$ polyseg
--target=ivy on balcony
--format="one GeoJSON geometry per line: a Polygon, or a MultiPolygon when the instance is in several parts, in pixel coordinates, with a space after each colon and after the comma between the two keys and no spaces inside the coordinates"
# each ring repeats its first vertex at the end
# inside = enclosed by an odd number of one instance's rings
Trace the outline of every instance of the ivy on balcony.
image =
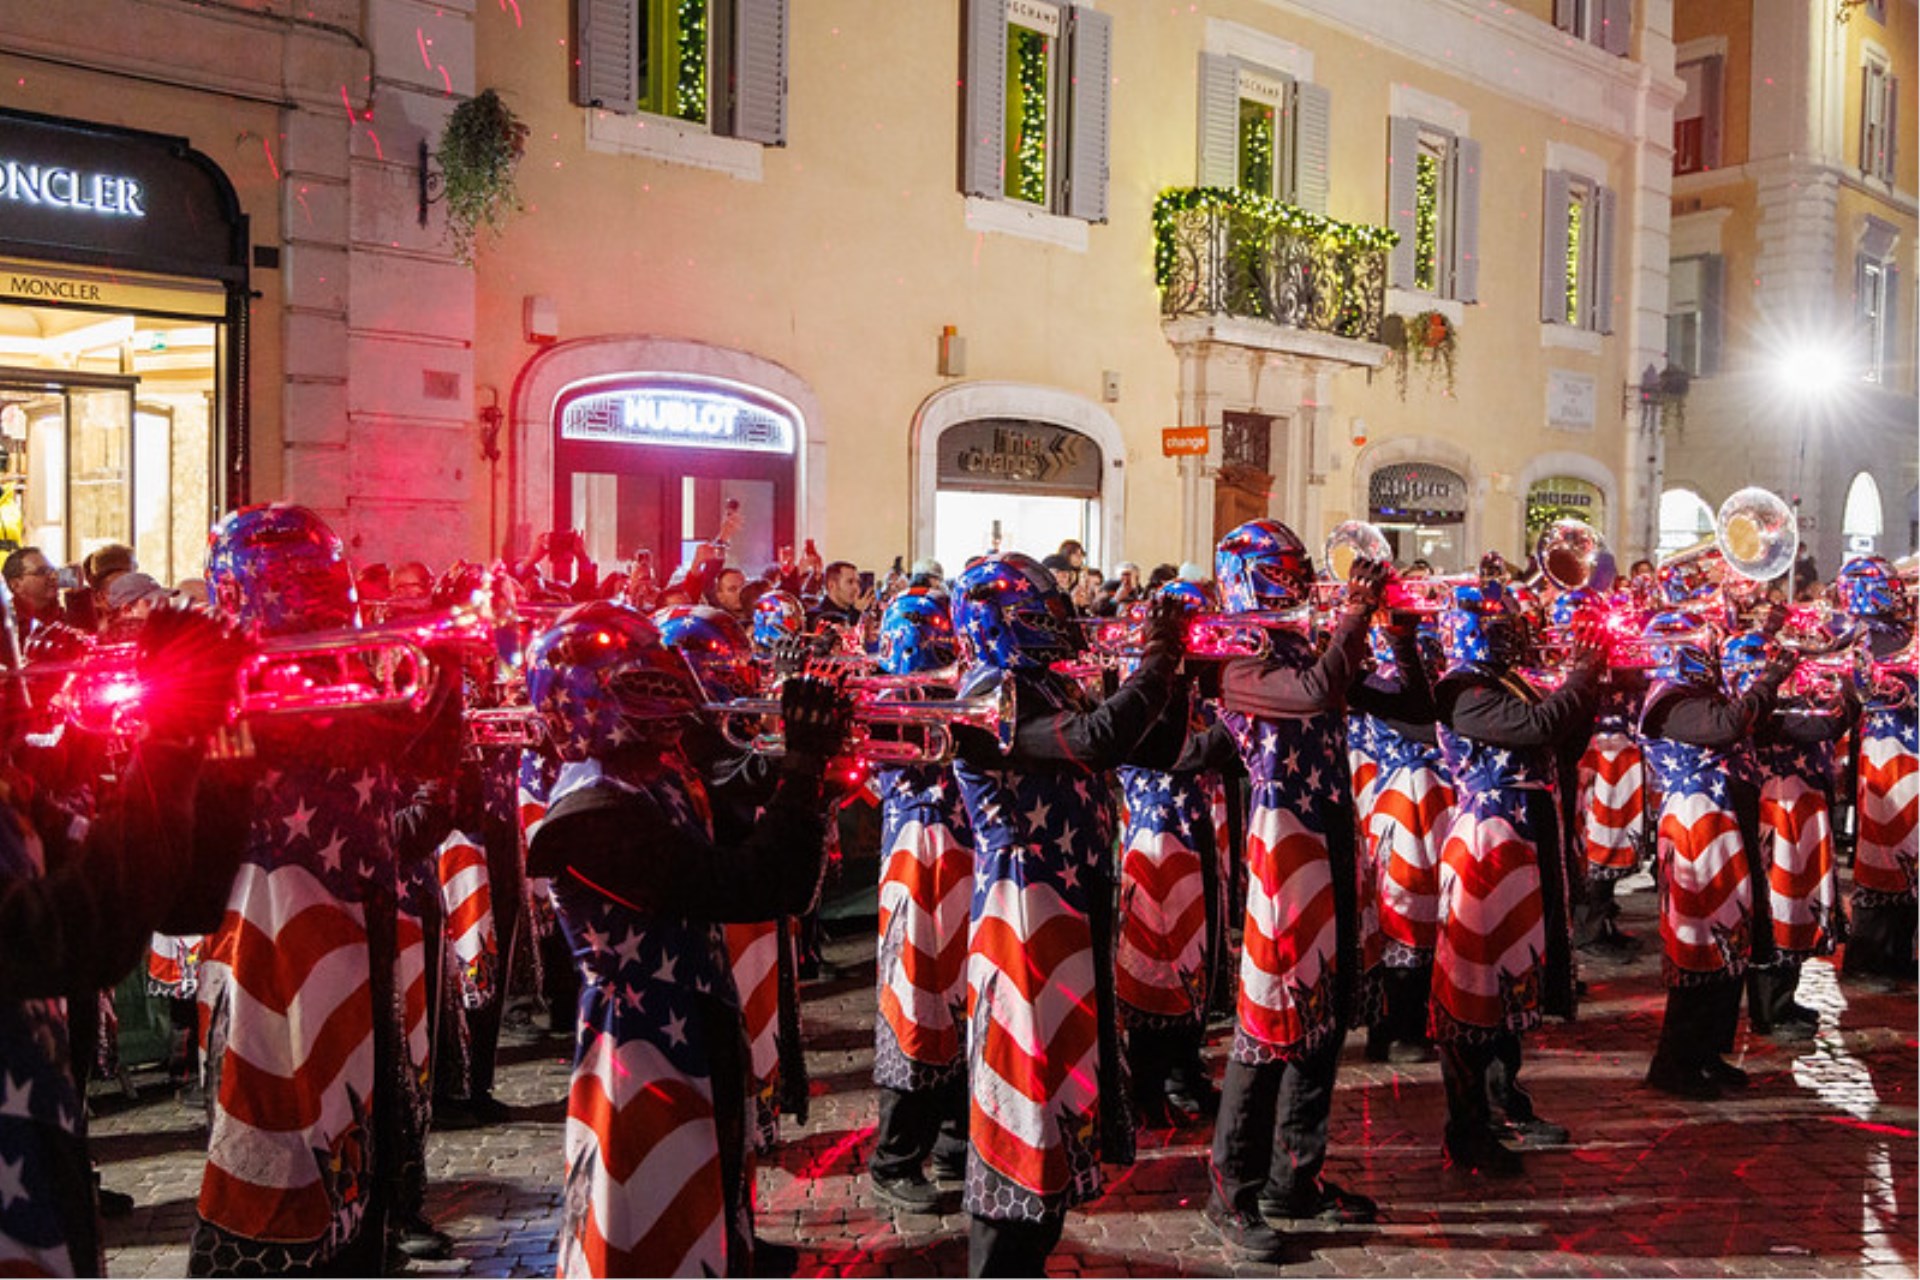
{"type": "Polygon", "coordinates": [[[1377,342],[1384,310],[1388,253],[1399,237],[1388,228],[1346,223],[1253,193],[1223,188],[1177,188],[1164,191],[1154,204],[1155,277],[1162,293],[1162,317],[1223,314],[1377,342]]]}

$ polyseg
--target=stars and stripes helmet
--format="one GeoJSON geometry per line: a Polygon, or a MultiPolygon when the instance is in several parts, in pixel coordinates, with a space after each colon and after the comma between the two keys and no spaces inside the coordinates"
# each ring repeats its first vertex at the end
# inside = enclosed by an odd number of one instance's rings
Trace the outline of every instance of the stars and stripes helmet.
{"type": "Polygon", "coordinates": [[[1588,588],[1575,588],[1561,593],[1554,598],[1550,607],[1550,620],[1555,627],[1570,627],[1580,614],[1601,607],[1602,601],[1598,593],[1588,588]]]}
{"type": "Polygon", "coordinates": [[[1496,581],[1455,588],[1450,606],[1442,611],[1439,616],[1441,645],[1449,673],[1462,668],[1481,667],[1501,669],[1513,666],[1522,659],[1525,639],[1524,623],[1513,596],[1496,581]]]}
{"type": "Polygon", "coordinates": [[[1166,598],[1177,602],[1189,613],[1202,612],[1214,609],[1215,605],[1212,593],[1205,584],[1185,579],[1175,578],[1164,583],[1153,593],[1156,598],[1166,598]]]}
{"type": "Polygon", "coordinates": [[[704,605],[679,605],[658,610],[651,616],[663,643],[679,653],[701,685],[704,696],[713,700],[755,697],[759,690],[759,676],[753,660],[752,644],[738,620],[724,610],[704,605]]]}
{"type": "Polygon", "coordinates": [[[945,597],[926,588],[909,588],[894,597],[885,609],[879,628],[879,666],[889,675],[909,675],[951,667],[959,661],[959,647],[956,629],[945,597]]]}
{"type": "Polygon", "coordinates": [[[777,589],[765,592],[755,601],[751,626],[751,641],[756,651],[767,652],[781,639],[802,634],[805,628],[806,614],[801,601],[789,591],[777,589]]]}
{"type": "Polygon", "coordinates": [[[526,662],[529,702],[547,721],[549,742],[562,760],[579,761],[673,731],[683,721],[697,714],[702,699],[686,660],[663,644],[659,632],[648,619],[623,605],[596,600],[570,609],[531,644],[526,662]]]}
{"type": "Polygon", "coordinates": [[[304,506],[285,502],[247,506],[226,514],[210,532],[206,574],[211,602],[239,626],[266,635],[309,632],[358,625],[359,614],[356,590],[341,540],[320,516],[304,506]]]}
{"type": "Polygon", "coordinates": [[[1661,682],[1692,685],[1711,684],[1716,676],[1716,660],[1702,619],[1696,614],[1678,611],[1668,611],[1656,615],[1648,621],[1642,634],[1652,651],[1654,679],[1661,682]]]}
{"type": "Polygon", "coordinates": [[[1766,637],[1759,632],[1749,631],[1733,636],[1723,646],[1720,659],[1723,676],[1730,691],[1737,696],[1745,693],[1764,670],[1769,660],[1769,646],[1766,637]]]}
{"type": "Polygon", "coordinates": [[[1313,572],[1311,559],[1304,544],[1291,529],[1277,521],[1263,518],[1246,522],[1228,533],[1217,546],[1214,572],[1225,611],[1236,612],[1293,609],[1309,602],[1313,572]]]}
{"type": "Polygon", "coordinates": [[[1056,584],[1050,571],[1022,552],[993,553],[970,564],[953,583],[953,622],[980,662],[1003,669],[1042,669],[1084,650],[1084,639],[1070,602],[1056,584]]]}
{"type": "Polygon", "coordinates": [[[1857,619],[1896,616],[1901,610],[1904,592],[1892,566],[1885,558],[1877,555],[1851,557],[1841,568],[1834,584],[1837,597],[1846,612],[1857,619]]]}

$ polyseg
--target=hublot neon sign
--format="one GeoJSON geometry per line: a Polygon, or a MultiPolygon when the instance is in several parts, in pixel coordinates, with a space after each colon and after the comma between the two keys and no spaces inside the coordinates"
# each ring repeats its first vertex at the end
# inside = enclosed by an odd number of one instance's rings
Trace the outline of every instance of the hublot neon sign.
{"type": "Polygon", "coordinates": [[[85,172],[61,166],[35,164],[6,160],[0,162],[0,201],[34,205],[44,205],[107,217],[145,218],[144,193],[139,180],[107,173],[85,172]]]}
{"type": "Polygon", "coordinates": [[[563,440],[673,445],[783,454],[794,452],[794,425],[782,415],[750,400],[722,393],[684,387],[626,388],[580,396],[567,404],[562,415],[560,434],[563,440]]]}

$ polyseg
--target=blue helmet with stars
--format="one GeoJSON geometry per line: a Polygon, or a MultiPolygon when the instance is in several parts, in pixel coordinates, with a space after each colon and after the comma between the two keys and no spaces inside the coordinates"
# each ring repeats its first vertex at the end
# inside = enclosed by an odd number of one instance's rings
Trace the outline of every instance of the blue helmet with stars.
{"type": "Polygon", "coordinates": [[[680,605],[659,609],[651,616],[663,643],[683,657],[708,698],[718,699],[754,697],[759,690],[759,680],[748,635],[737,619],[723,610],[706,605],[680,605]]]}
{"type": "Polygon", "coordinates": [[[1581,613],[1591,611],[1601,606],[1601,597],[1594,590],[1582,587],[1562,592],[1554,598],[1550,607],[1550,616],[1552,624],[1557,627],[1566,627],[1571,625],[1581,613]]]}
{"type": "Polygon", "coordinates": [[[1215,574],[1225,611],[1234,613],[1294,609],[1309,602],[1313,573],[1312,562],[1305,546],[1290,528],[1273,519],[1261,518],[1246,522],[1229,532],[1216,547],[1215,574]]]}
{"type": "Polygon", "coordinates": [[[751,625],[751,639],[756,651],[768,652],[780,640],[802,634],[805,629],[806,616],[804,607],[798,597],[788,591],[777,589],[764,592],[755,602],[751,625]]]}
{"type": "Polygon", "coordinates": [[[879,667],[890,675],[903,676],[944,669],[955,665],[959,658],[958,636],[945,596],[927,588],[909,588],[896,595],[886,606],[879,628],[879,667]]]}
{"type": "Polygon", "coordinates": [[[282,502],[247,506],[226,514],[210,532],[206,574],[211,602],[241,627],[267,636],[357,626],[359,619],[357,595],[341,539],[315,512],[297,504],[282,502]]]}
{"type": "Polygon", "coordinates": [[[663,644],[658,630],[645,616],[611,601],[592,601],[569,610],[531,644],[526,660],[529,701],[547,722],[548,739],[560,759],[577,762],[669,733],[698,712],[702,699],[687,661],[663,644]]]}
{"type": "Polygon", "coordinates": [[[1737,696],[1745,693],[1766,668],[1769,657],[1769,645],[1766,637],[1756,630],[1736,635],[1727,641],[1721,650],[1721,666],[1724,678],[1731,692],[1737,696]]]}
{"type": "Polygon", "coordinates": [[[1486,581],[1477,584],[1456,587],[1450,605],[1439,614],[1441,648],[1450,672],[1464,668],[1480,667],[1502,669],[1513,666],[1521,659],[1524,645],[1524,622],[1514,597],[1498,582],[1486,581]]]}
{"type": "Polygon", "coordinates": [[[1154,597],[1171,599],[1189,613],[1204,612],[1215,608],[1213,595],[1205,584],[1186,579],[1176,578],[1164,583],[1154,591],[1154,597]]]}
{"type": "Polygon", "coordinates": [[[1842,608],[1851,616],[1864,619],[1896,616],[1900,611],[1904,593],[1892,565],[1883,557],[1876,555],[1852,557],[1844,564],[1835,580],[1835,591],[1842,608]]]}
{"type": "Polygon", "coordinates": [[[1710,637],[1703,620],[1696,614],[1669,610],[1656,615],[1648,621],[1641,635],[1651,651],[1653,676],[1657,681],[1687,685],[1709,685],[1716,679],[1717,665],[1710,637]]]}
{"type": "Polygon", "coordinates": [[[966,639],[978,661],[1005,670],[1038,670],[1082,652],[1085,641],[1070,601],[1058,587],[1051,572],[1023,552],[996,553],[970,563],[953,584],[952,618],[957,629],[966,639]]]}

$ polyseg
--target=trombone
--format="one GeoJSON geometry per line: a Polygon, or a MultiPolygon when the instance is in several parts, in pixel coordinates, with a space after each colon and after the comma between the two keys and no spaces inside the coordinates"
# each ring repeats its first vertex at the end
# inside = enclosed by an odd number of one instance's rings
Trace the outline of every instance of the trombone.
{"type": "MultiPolygon", "coordinates": [[[[1240,658],[1264,658],[1271,650],[1270,627],[1305,631],[1311,628],[1311,610],[1305,607],[1291,610],[1232,613],[1205,611],[1189,614],[1185,658],[1220,662],[1240,658]]],[[[1144,618],[1089,618],[1079,620],[1086,633],[1089,648],[1102,659],[1138,658],[1145,652],[1144,618]]]]}
{"type": "MultiPolygon", "coordinates": [[[[910,765],[943,763],[952,759],[958,746],[952,729],[965,725],[992,734],[1003,753],[1011,749],[1016,722],[1016,699],[1014,682],[1003,679],[995,691],[969,698],[945,700],[886,701],[873,690],[855,690],[853,728],[847,751],[865,763],[876,765],[910,765]],[[892,731],[887,736],[875,736],[877,727],[892,731]]],[[[722,737],[734,748],[772,757],[786,753],[784,734],[758,726],[768,718],[778,719],[782,709],[779,698],[737,698],[703,704],[701,710],[715,719],[722,737]]]]}

